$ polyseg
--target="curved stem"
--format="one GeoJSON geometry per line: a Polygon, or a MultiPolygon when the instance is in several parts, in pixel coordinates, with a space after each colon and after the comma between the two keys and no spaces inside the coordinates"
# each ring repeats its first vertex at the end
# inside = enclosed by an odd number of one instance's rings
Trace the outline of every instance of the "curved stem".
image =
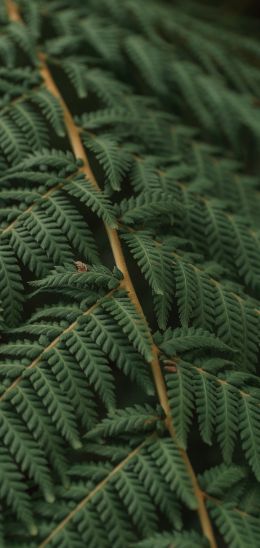
{"type": "MultiPolygon", "coordinates": [[[[82,171],[95,188],[101,190],[92,171],[84,148],[81,140],[79,131],[67,106],[57,87],[47,66],[43,54],[39,54],[39,58],[42,64],[40,69],[47,88],[59,101],[63,110],[65,123],[70,144],[75,156],[83,161],[82,171]]],[[[121,244],[117,231],[105,224],[105,227],[115,262],[117,266],[123,274],[124,278],[122,285],[126,290],[139,313],[147,323],[144,313],[131,279],[126,263],[121,244]]],[[[166,416],[166,425],[171,436],[176,443],[176,434],[174,429],[168,397],[164,379],[159,361],[159,350],[153,342],[151,338],[153,357],[151,364],[152,372],[159,400],[166,416]]],[[[211,524],[204,501],[204,497],[201,491],[195,474],[187,454],[183,449],[179,448],[181,454],[184,461],[193,486],[195,496],[197,500],[198,508],[197,509],[202,529],[205,536],[209,541],[211,548],[216,548],[216,544],[211,524]]]]}
{"type": "MultiPolygon", "coordinates": [[[[80,158],[83,162],[83,166],[79,169],[93,185],[96,189],[101,190],[92,170],[80,136],[80,132],[73,119],[72,115],[59,90],[54,80],[48,67],[44,53],[39,52],[38,57],[40,64],[40,72],[46,87],[58,100],[63,111],[65,124],[69,141],[75,157],[80,158]]],[[[120,240],[116,229],[113,229],[106,224],[104,224],[114,258],[115,263],[122,273],[124,277],[122,285],[128,293],[137,310],[147,324],[147,321],[141,305],[132,282],[124,256],[120,240]]],[[[209,542],[210,548],[216,548],[216,543],[213,531],[204,500],[204,496],[200,488],[194,471],[188,456],[185,450],[178,448],[181,454],[192,483],[198,507],[197,509],[202,531],[209,542]]],[[[151,340],[153,355],[153,359],[151,363],[152,372],[159,400],[166,416],[166,424],[169,433],[176,443],[176,435],[173,423],[166,387],[159,361],[159,350],[153,342],[151,335],[151,340]]],[[[7,9],[11,20],[22,22],[18,9],[12,0],[7,0],[7,9]]]]}

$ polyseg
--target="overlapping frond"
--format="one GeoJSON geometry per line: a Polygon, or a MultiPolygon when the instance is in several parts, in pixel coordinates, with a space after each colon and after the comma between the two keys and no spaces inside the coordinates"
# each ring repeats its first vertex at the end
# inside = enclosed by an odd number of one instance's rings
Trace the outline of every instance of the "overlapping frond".
{"type": "Polygon", "coordinates": [[[124,0],[51,1],[7,0],[0,8],[0,94],[0,336],[0,545],[11,547],[118,548],[180,548],[258,546],[260,506],[258,487],[260,452],[259,379],[257,375],[260,277],[259,242],[259,192],[257,148],[259,144],[259,69],[256,62],[260,49],[256,40],[220,21],[216,11],[195,3],[124,0]]]}

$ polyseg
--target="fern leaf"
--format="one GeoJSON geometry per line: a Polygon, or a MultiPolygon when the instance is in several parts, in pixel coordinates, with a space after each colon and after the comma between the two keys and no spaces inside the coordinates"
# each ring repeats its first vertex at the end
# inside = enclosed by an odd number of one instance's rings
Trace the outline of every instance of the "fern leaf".
{"type": "Polygon", "coordinates": [[[37,534],[37,530],[32,518],[29,497],[22,482],[22,477],[14,462],[10,461],[10,456],[7,450],[2,446],[0,451],[1,457],[0,486],[0,497],[7,500],[9,506],[17,516],[17,518],[23,522],[27,527],[31,535],[37,534]]]}
{"type": "Polygon", "coordinates": [[[257,401],[254,399],[248,399],[246,395],[242,395],[240,406],[240,413],[239,417],[240,433],[243,448],[245,452],[247,459],[253,470],[258,479],[260,474],[259,467],[260,460],[259,457],[259,444],[260,440],[259,431],[259,407],[257,401]]]}
{"type": "Polygon", "coordinates": [[[239,360],[243,366],[250,370],[254,370],[254,364],[256,363],[257,333],[257,316],[251,306],[247,302],[243,303],[242,299],[231,292],[222,287],[219,283],[216,292],[216,320],[218,336],[226,343],[239,350],[241,353],[239,360]]]}
{"type": "Polygon", "coordinates": [[[70,288],[83,289],[96,287],[101,288],[115,289],[119,284],[119,279],[111,273],[111,271],[105,267],[99,265],[87,268],[87,271],[83,272],[79,272],[74,268],[69,265],[68,268],[64,267],[57,268],[52,274],[43,279],[31,282],[31,285],[37,287],[45,289],[48,288],[70,288]]]}
{"type": "Polygon", "coordinates": [[[50,124],[59,137],[64,137],[65,133],[62,110],[60,105],[58,101],[49,91],[43,89],[32,95],[31,100],[34,103],[39,106],[40,109],[46,119],[50,124]]]}
{"type": "Polygon", "coordinates": [[[96,190],[84,177],[80,176],[74,178],[72,183],[67,189],[68,193],[77,198],[91,209],[99,217],[103,219],[107,224],[113,228],[116,228],[117,224],[115,218],[112,206],[109,201],[105,194],[100,191],[96,190]]]}
{"type": "Polygon", "coordinates": [[[51,195],[42,206],[48,216],[53,218],[61,229],[63,233],[67,238],[74,249],[78,250],[78,253],[92,263],[98,263],[99,261],[97,248],[92,234],[88,226],[79,213],[67,199],[63,194],[57,192],[51,195]]]}
{"type": "Polygon", "coordinates": [[[79,439],[78,431],[72,408],[68,401],[59,390],[59,387],[53,375],[48,369],[48,363],[44,363],[39,367],[27,371],[27,375],[31,383],[38,395],[56,427],[64,437],[75,449],[81,447],[81,443],[79,439]]]}
{"type": "Polygon", "coordinates": [[[156,427],[156,421],[160,419],[155,410],[147,404],[145,406],[137,405],[132,407],[128,407],[122,410],[118,409],[111,413],[93,430],[87,434],[87,438],[90,438],[98,436],[112,436],[127,432],[132,432],[145,431],[156,427]]]}
{"type": "Polygon", "coordinates": [[[13,122],[11,118],[6,115],[2,115],[0,118],[0,147],[7,160],[11,164],[18,164],[22,160],[23,156],[30,152],[29,145],[25,142],[20,130],[17,125],[13,122]]]}
{"type": "Polygon", "coordinates": [[[50,269],[52,265],[51,261],[47,257],[42,249],[40,249],[37,243],[26,228],[18,225],[12,231],[10,241],[10,247],[12,247],[16,254],[24,266],[28,267],[30,271],[34,273],[38,278],[43,277],[47,274],[50,269]]]}
{"type": "Polygon", "coordinates": [[[169,485],[171,490],[176,491],[177,495],[191,508],[196,508],[196,500],[194,496],[192,485],[183,461],[181,452],[172,439],[158,439],[154,442],[151,442],[148,449],[150,454],[156,463],[157,467],[160,469],[162,474],[169,485]]]}
{"type": "Polygon", "coordinates": [[[27,548],[51,545],[58,548],[202,547],[226,544],[231,547],[260,545],[259,448],[260,431],[259,406],[260,383],[257,375],[260,271],[259,250],[259,182],[257,176],[260,117],[258,96],[260,73],[257,61],[260,51],[250,17],[243,22],[243,32],[236,20],[223,22],[219,10],[198,2],[150,2],[107,0],[76,2],[65,0],[10,0],[0,3],[0,59],[0,190],[0,325],[2,330],[0,352],[0,545],[27,548]]]}
{"type": "Polygon", "coordinates": [[[148,280],[149,284],[155,293],[162,295],[164,291],[165,285],[162,275],[160,262],[161,256],[159,249],[159,245],[152,239],[152,234],[148,232],[139,231],[123,235],[125,241],[127,242],[145,277],[148,280]]]}
{"type": "Polygon", "coordinates": [[[63,340],[71,355],[75,357],[89,382],[95,389],[106,405],[108,409],[114,408],[115,404],[114,386],[112,374],[107,361],[104,355],[92,340],[83,332],[75,331],[63,337],[63,340]]]}
{"type": "Polygon", "coordinates": [[[47,128],[40,115],[35,111],[34,111],[29,103],[18,103],[14,105],[10,111],[10,117],[21,130],[25,134],[31,149],[36,150],[43,148],[47,148],[49,145],[49,140],[47,128]]]}
{"type": "Polygon", "coordinates": [[[2,406],[0,421],[0,433],[3,443],[23,472],[27,472],[29,475],[41,489],[44,496],[47,501],[52,502],[54,498],[53,491],[51,484],[47,462],[44,456],[43,451],[38,448],[32,437],[27,433],[26,429],[21,420],[12,415],[9,405],[5,404],[5,407],[2,406]]]}
{"type": "Polygon", "coordinates": [[[85,135],[84,140],[85,146],[94,153],[95,157],[104,171],[110,185],[113,190],[118,191],[120,190],[122,180],[128,170],[131,158],[123,148],[119,146],[119,144],[113,136],[109,134],[105,134],[96,136],[90,135],[85,135]]]}
{"type": "Polygon", "coordinates": [[[228,465],[222,464],[205,471],[200,477],[199,480],[203,488],[208,494],[219,497],[223,497],[223,496],[228,489],[246,477],[246,470],[238,465],[232,464],[228,465]]]}
{"type": "Polygon", "coordinates": [[[62,61],[61,65],[63,69],[73,86],[73,87],[79,98],[85,98],[87,95],[86,82],[84,76],[85,66],[82,62],[81,64],[78,59],[69,58],[62,61]]]}
{"type": "Polygon", "coordinates": [[[93,504],[97,510],[107,536],[109,543],[118,548],[123,545],[121,543],[126,541],[129,545],[134,542],[136,537],[129,525],[127,512],[124,509],[122,503],[118,498],[112,489],[106,489],[99,493],[94,497],[93,504]]]}
{"type": "Polygon", "coordinates": [[[216,350],[230,352],[231,349],[220,340],[212,334],[202,329],[196,329],[192,327],[190,328],[178,328],[173,331],[170,327],[164,334],[162,342],[160,342],[160,348],[168,355],[174,355],[179,352],[197,349],[211,348],[216,350]]]}
{"type": "Polygon", "coordinates": [[[182,448],[186,448],[187,444],[187,436],[191,425],[191,421],[193,413],[193,377],[192,372],[184,364],[176,365],[176,371],[167,375],[166,380],[168,389],[169,401],[171,408],[178,442],[182,448]]]}
{"type": "Polygon", "coordinates": [[[166,215],[170,218],[178,206],[171,195],[158,191],[156,192],[146,192],[140,193],[138,197],[132,197],[128,200],[123,200],[120,205],[121,218],[124,223],[131,225],[137,222],[148,222],[156,216],[166,215]]]}
{"type": "Polygon", "coordinates": [[[120,471],[113,483],[119,495],[132,518],[135,526],[144,536],[149,535],[154,531],[156,531],[157,526],[157,518],[155,506],[152,503],[143,486],[139,483],[137,475],[127,469],[120,471]]]}
{"type": "MultiPolygon", "coordinates": [[[[94,508],[83,508],[75,517],[73,521],[76,527],[82,541],[88,545],[99,546],[102,548],[106,548],[108,545],[107,538],[107,534],[106,530],[102,527],[100,527],[100,521],[97,513],[94,508]]],[[[58,534],[55,540],[57,547],[62,541],[64,544],[64,537],[69,547],[69,542],[71,542],[70,536],[74,532],[67,529],[58,534]]],[[[72,540],[75,542],[75,539],[72,540]]]]}
{"type": "Polygon", "coordinates": [[[181,325],[184,327],[188,327],[193,310],[197,300],[197,291],[196,279],[193,268],[189,264],[182,261],[177,260],[174,269],[176,284],[176,291],[178,307],[180,317],[181,325]]]}
{"type": "Polygon", "coordinates": [[[84,427],[88,430],[93,427],[97,420],[97,411],[93,395],[89,389],[84,374],[74,361],[71,355],[67,352],[65,348],[54,348],[52,351],[48,352],[48,362],[63,393],[69,399],[77,417],[79,417],[84,427]]]}
{"type": "Polygon", "coordinates": [[[155,241],[151,232],[147,231],[140,231],[122,235],[127,243],[145,278],[146,278],[154,293],[154,301],[159,327],[165,328],[171,307],[174,289],[173,288],[172,261],[170,251],[167,246],[155,241]]]}
{"type": "Polygon", "coordinates": [[[28,213],[24,213],[22,219],[23,225],[41,247],[46,253],[48,257],[52,260],[54,264],[61,264],[72,261],[72,254],[65,237],[56,225],[56,224],[52,218],[48,219],[40,208],[36,209],[36,208],[28,213]]]}
{"type": "Polygon", "coordinates": [[[152,356],[151,341],[149,335],[148,329],[143,319],[137,313],[134,306],[128,297],[122,292],[117,295],[117,297],[113,297],[109,300],[103,300],[102,307],[111,314],[122,328],[124,333],[128,336],[129,340],[133,345],[148,361],[152,361],[152,356]]]}
{"type": "Polygon", "coordinates": [[[22,50],[30,57],[33,62],[35,62],[36,56],[33,50],[32,40],[30,35],[28,33],[24,27],[17,22],[15,21],[16,22],[12,22],[9,26],[9,35],[17,46],[22,50]]]}
{"type": "Polygon", "coordinates": [[[129,343],[127,335],[123,333],[118,333],[117,322],[112,319],[111,315],[101,309],[97,308],[94,313],[86,317],[84,329],[95,343],[102,349],[124,374],[137,383],[146,393],[150,395],[154,393],[154,388],[147,368],[141,355],[129,343]]]}
{"type": "Polygon", "coordinates": [[[23,386],[16,387],[10,399],[10,401],[13,407],[22,417],[28,426],[28,430],[32,433],[39,444],[40,448],[46,453],[53,467],[58,475],[61,479],[64,485],[66,485],[66,470],[67,464],[63,452],[63,446],[61,443],[55,427],[53,426],[49,417],[45,415],[45,410],[38,398],[32,391],[28,383],[23,382],[23,386]]]}
{"type": "Polygon", "coordinates": [[[232,456],[236,439],[237,433],[238,402],[237,393],[231,388],[223,382],[218,389],[216,395],[217,404],[216,415],[216,426],[218,439],[222,449],[223,458],[225,462],[230,463],[232,456]]]}
{"type": "Polygon", "coordinates": [[[196,532],[193,531],[189,532],[185,531],[177,534],[176,532],[171,533],[167,532],[163,533],[158,533],[151,537],[137,543],[135,548],[167,548],[171,546],[175,548],[190,548],[191,546],[194,548],[199,548],[206,547],[207,543],[206,539],[202,537],[196,532]]]}
{"type": "Polygon", "coordinates": [[[229,504],[214,506],[210,504],[211,512],[212,516],[218,527],[226,543],[232,548],[238,547],[241,548],[248,546],[254,547],[258,545],[259,541],[259,531],[256,517],[244,514],[238,511],[232,507],[232,504],[229,504]]]}
{"type": "Polygon", "coordinates": [[[246,226],[242,219],[237,218],[232,224],[235,234],[237,242],[237,250],[235,256],[235,260],[240,274],[244,279],[246,284],[253,288],[259,288],[260,282],[260,271],[259,248],[259,240],[256,235],[246,226]]]}
{"type": "Polygon", "coordinates": [[[11,326],[17,324],[19,320],[22,308],[23,299],[22,294],[22,283],[20,269],[12,250],[8,245],[3,244],[0,249],[0,268],[1,272],[0,279],[0,297],[4,312],[4,318],[7,324],[11,326]]]}
{"type": "Polygon", "coordinates": [[[212,444],[212,440],[213,430],[215,424],[216,410],[216,399],[215,401],[216,393],[215,395],[216,389],[215,384],[205,375],[198,369],[194,371],[195,377],[194,382],[196,403],[196,407],[198,418],[200,432],[203,440],[208,444],[212,444]]]}
{"type": "Polygon", "coordinates": [[[133,35],[126,40],[126,46],[128,54],[133,62],[138,68],[142,74],[148,84],[157,92],[163,94],[165,91],[163,82],[164,82],[163,78],[164,77],[160,78],[160,71],[163,72],[162,60],[159,60],[158,55],[158,50],[152,46],[149,42],[138,36],[133,35]],[[157,66],[157,70],[155,72],[154,68],[155,64],[157,66]]]}
{"type": "Polygon", "coordinates": [[[178,529],[182,528],[182,522],[180,514],[180,509],[174,493],[169,492],[165,487],[167,485],[159,471],[151,456],[147,451],[143,450],[143,452],[138,454],[135,458],[134,472],[138,475],[139,481],[145,488],[147,492],[149,492],[154,502],[167,517],[170,523],[178,529]]]}

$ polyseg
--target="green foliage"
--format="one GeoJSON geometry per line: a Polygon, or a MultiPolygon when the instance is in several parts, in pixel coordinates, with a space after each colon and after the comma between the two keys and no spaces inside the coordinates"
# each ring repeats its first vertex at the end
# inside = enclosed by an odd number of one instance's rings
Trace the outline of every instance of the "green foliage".
{"type": "Polygon", "coordinates": [[[260,478],[259,335],[260,260],[259,255],[259,100],[259,42],[243,28],[221,19],[219,11],[194,2],[93,0],[69,2],[65,0],[8,0],[0,6],[1,35],[0,40],[0,326],[0,545],[4,547],[124,548],[257,547],[260,543],[260,478]]]}

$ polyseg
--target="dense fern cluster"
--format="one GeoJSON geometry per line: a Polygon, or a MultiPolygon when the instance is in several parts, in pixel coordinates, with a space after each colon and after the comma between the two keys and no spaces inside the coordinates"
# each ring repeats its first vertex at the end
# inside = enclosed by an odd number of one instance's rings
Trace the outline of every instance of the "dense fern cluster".
{"type": "Polygon", "coordinates": [[[223,546],[255,548],[260,545],[260,493],[260,428],[258,358],[259,299],[260,295],[259,184],[257,175],[260,133],[258,41],[216,21],[216,14],[195,3],[120,0],[42,0],[1,1],[0,70],[0,224],[0,303],[1,307],[0,418],[0,547],[119,548],[194,548],[223,546]]]}

